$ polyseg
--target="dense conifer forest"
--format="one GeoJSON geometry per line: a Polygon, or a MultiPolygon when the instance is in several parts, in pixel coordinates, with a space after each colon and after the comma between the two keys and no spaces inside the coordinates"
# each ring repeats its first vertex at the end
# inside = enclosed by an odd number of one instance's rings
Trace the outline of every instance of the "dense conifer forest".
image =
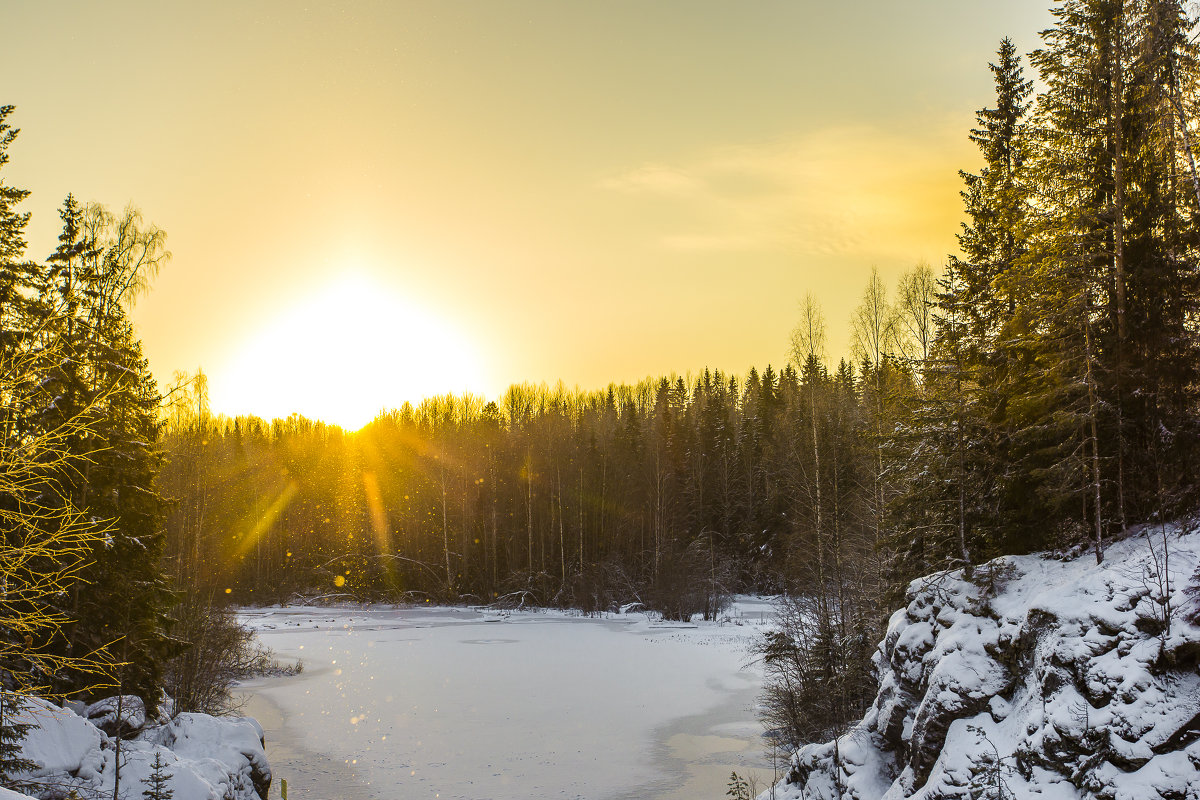
{"type": "MultiPolygon", "coordinates": [[[[887,616],[911,579],[937,569],[978,565],[999,554],[1086,547],[1102,560],[1107,539],[1128,524],[1195,511],[1200,353],[1200,179],[1196,163],[1200,61],[1185,8],[1167,0],[1065,0],[1039,50],[1024,58],[1006,38],[990,63],[996,89],[967,135],[979,146],[980,165],[963,173],[961,251],[939,270],[918,263],[892,288],[872,272],[852,321],[854,353],[830,359],[819,298],[801,302],[787,362],[733,375],[714,370],[589,391],[516,384],[499,400],[446,396],[387,411],[357,433],[297,416],[274,421],[210,413],[204,375],[182,376],[159,394],[126,313],[166,256],[162,234],[131,211],[118,215],[66,199],[59,248],[41,263],[24,259],[22,191],[0,184],[0,455],[33,459],[30,482],[0,485],[0,525],[10,551],[51,533],[79,532],[40,562],[57,564],[62,579],[43,596],[0,602],[9,621],[39,614],[62,623],[29,630],[5,622],[0,667],[15,682],[63,693],[103,682],[155,699],[209,616],[229,603],[277,603],[299,596],[369,600],[571,606],[593,612],[639,601],[671,618],[716,617],[732,592],[781,593],[791,598],[804,636],[781,636],[763,647],[767,667],[796,675],[767,701],[792,743],[820,737],[860,713],[872,686],[869,662],[887,616]]],[[[0,111],[0,167],[15,135],[7,106],[0,111]]],[[[42,568],[5,560],[10,586],[42,568]]],[[[370,345],[418,348],[419,341],[370,345]]]]}

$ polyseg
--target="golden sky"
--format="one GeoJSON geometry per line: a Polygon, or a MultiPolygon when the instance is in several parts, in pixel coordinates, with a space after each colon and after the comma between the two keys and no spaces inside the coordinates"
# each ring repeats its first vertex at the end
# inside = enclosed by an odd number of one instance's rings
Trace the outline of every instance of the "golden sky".
{"type": "Polygon", "coordinates": [[[351,418],[329,395],[360,394],[353,420],[429,392],[473,390],[495,398],[512,381],[564,382],[587,388],[709,366],[741,374],[750,366],[784,362],[800,298],[812,290],[825,307],[833,356],[847,348],[847,322],[874,265],[889,282],[920,259],[939,265],[953,246],[960,214],[958,168],[977,166],[966,132],[976,108],[993,102],[988,62],[1004,34],[1027,52],[1049,21],[1048,0],[654,2],[320,2],[40,3],[0,0],[6,58],[0,103],[18,106],[11,121],[22,130],[2,178],[31,191],[30,257],[49,255],[60,227],[56,211],[66,193],[120,208],[132,199],[166,233],[173,258],[134,313],[155,374],[205,368],[217,411],[351,418]]]}

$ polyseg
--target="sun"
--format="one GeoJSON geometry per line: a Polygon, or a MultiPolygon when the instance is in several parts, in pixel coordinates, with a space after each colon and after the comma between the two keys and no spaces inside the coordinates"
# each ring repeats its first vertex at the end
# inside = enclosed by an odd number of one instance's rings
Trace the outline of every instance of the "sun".
{"type": "Polygon", "coordinates": [[[275,318],[239,346],[225,368],[210,376],[213,409],[230,414],[253,414],[267,419],[297,413],[357,431],[380,411],[440,394],[485,391],[480,359],[465,337],[433,312],[397,294],[382,283],[360,275],[343,277],[275,318]]]}

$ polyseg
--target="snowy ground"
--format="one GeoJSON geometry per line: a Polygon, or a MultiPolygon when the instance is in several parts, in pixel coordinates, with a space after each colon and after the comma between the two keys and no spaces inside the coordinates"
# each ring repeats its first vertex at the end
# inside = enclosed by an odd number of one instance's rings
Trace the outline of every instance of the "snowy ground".
{"type": "Polygon", "coordinates": [[[765,787],[773,775],[753,709],[762,676],[757,666],[746,667],[748,646],[771,616],[767,602],[741,597],[728,622],[687,625],[657,622],[638,612],[599,619],[558,612],[506,612],[452,608],[276,608],[247,610],[242,617],[282,659],[303,659],[304,673],[294,677],[262,679],[242,685],[250,700],[246,712],[264,724],[277,794],[280,777],[288,780],[291,800],[392,800],[396,798],[452,798],[456,800],[583,798],[590,800],[699,799],[724,797],[730,770],[757,775],[765,787]]]}

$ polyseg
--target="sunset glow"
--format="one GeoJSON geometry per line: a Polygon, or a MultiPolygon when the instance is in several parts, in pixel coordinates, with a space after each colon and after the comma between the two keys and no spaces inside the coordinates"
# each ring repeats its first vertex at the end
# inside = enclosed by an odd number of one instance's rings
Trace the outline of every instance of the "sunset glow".
{"type": "Polygon", "coordinates": [[[344,277],[269,320],[210,377],[213,406],[229,413],[250,413],[268,418],[296,413],[354,430],[371,420],[378,411],[437,394],[485,391],[484,377],[476,352],[467,340],[436,314],[378,282],[358,274],[344,277]]]}
{"type": "Polygon", "coordinates": [[[959,169],[975,169],[979,154],[965,133],[993,92],[986,60],[1006,34],[1027,52],[1050,20],[1045,0],[832,3],[813,0],[766,0],[760,3],[468,3],[222,2],[143,7],[128,3],[10,3],[2,14],[14,63],[40,65],[12,78],[4,100],[20,110],[9,180],[30,190],[29,254],[41,258],[53,250],[61,224],[54,210],[66,193],[118,207],[132,199],[166,232],[173,259],[133,312],[153,371],[165,385],[175,371],[202,368],[212,377],[213,411],[269,416],[295,410],[357,420],[418,393],[478,387],[457,332],[478,351],[494,377],[488,399],[521,382],[591,388],[711,367],[737,374],[785,361],[799,302],[809,291],[820,297],[830,322],[830,357],[849,354],[848,320],[874,267],[889,285],[920,260],[939,267],[954,250],[961,213],[959,169]],[[380,306],[373,318],[338,319],[339,309],[294,308],[340,281],[349,250],[402,301],[403,315],[380,306]],[[155,99],[134,125],[124,103],[99,101],[88,108],[87,147],[75,140],[80,75],[136,77],[138,95],[155,99]],[[300,373],[324,384],[286,396],[300,373]],[[378,342],[401,334],[406,350],[383,353],[378,342]]]}

